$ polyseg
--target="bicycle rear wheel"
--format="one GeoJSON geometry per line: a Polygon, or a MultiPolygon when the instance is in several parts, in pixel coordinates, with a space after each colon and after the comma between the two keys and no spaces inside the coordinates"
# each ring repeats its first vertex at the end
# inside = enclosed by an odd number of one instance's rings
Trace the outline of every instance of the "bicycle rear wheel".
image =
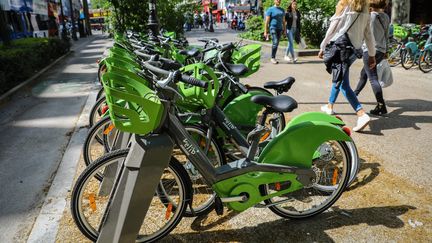
{"type": "Polygon", "coordinates": [[[390,41],[389,50],[390,56],[389,54],[388,61],[391,67],[394,67],[400,64],[401,63],[401,59],[402,51],[401,53],[402,47],[402,43],[400,43],[394,40],[395,41],[390,41]]]}
{"type": "MultiPolygon", "coordinates": [[[[114,186],[114,177],[109,177],[105,175],[113,168],[122,169],[122,165],[129,151],[130,150],[118,150],[102,157],[86,168],[77,180],[72,192],[71,205],[71,212],[76,225],[83,234],[92,241],[96,241],[99,234],[98,230],[100,225],[106,208],[109,204],[111,188],[114,186]]],[[[160,183],[158,187],[163,189],[165,195],[159,195],[157,189],[151,203],[137,237],[137,242],[153,242],[159,240],[173,230],[180,221],[186,208],[187,204],[191,199],[191,183],[187,173],[179,162],[173,158],[162,175],[160,183]],[[159,198],[166,196],[170,198],[164,202],[159,198]]]]}
{"type": "MultiPolygon", "coordinates": [[[[321,156],[313,161],[313,166],[316,176],[315,182],[313,186],[301,189],[291,193],[275,197],[265,201],[271,211],[284,218],[299,219],[311,217],[324,211],[333,205],[342,194],[347,185],[350,178],[351,164],[351,156],[346,142],[340,141],[329,141],[320,146],[322,149],[325,145],[326,153],[321,153],[321,156]]],[[[273,184],[269,185],[264,185],[261,189],[265,195],[277,192],[278,186],[273,184]]]]}

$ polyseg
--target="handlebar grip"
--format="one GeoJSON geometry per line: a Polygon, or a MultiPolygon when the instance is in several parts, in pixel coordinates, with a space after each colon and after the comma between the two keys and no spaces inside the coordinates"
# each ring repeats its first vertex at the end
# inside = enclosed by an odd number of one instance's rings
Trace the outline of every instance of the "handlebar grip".
{"type": "Polygon", "coordinates": [[[181,80],[186,83],[191,84],[191,85],[203,88],[207,88],[208,86],[208,82],[205,82],[201,80],[195,78],[187,75],[181,75],[181,80]]]}
{"type": "Polygon", "coordinates": [[[146,47],[143,45],[131,43],[130,45],[134,48],[137,49],[141,49],[146,47]]]}
{"type": "Polygon", "coordinates": [[[143,58],[147,60],[148,60],[153,56],[144,53],[139,50],[135,50],[134,53],[138,56],[143,58]]]}
{"type": "Polygon", "coordinates": [[[153,72],[161,75],[168,76],[170,75],[170,71],[164,70],[153,65],[148,62],[143,62],[142,64],[144,67],[145,68],[153,72]]]}
{"type": "Polygon", "coordinates": [[[230,44],[226,45],[223,47],[221,49],[222,52],[230,50],[235,48],[235,47],[233,43],[228,43],[230,44]]]}

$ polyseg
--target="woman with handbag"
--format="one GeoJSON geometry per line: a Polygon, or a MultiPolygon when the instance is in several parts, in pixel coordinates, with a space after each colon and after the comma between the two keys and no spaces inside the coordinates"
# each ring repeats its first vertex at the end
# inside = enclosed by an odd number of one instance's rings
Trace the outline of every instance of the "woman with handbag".
{"type": "MultiPolygon", "coordinates": [[[[387,51],[387,46],[389,39],[389,32],[390,18],[384,11],[387,5],[387,0],[370,0],[371,14],[371,22],[370,26],[375,40],[376,55],[375,56],[377,63],[380,63],[385,58],[387,51]]],[[[368,66],[368,50],[366,45],[363,45],[363,49],[364,53],[363,56],[364,66],[362,70],[361,69],[360,79],[354,92],[358,97],[358,95],[364,87],[368,78],[372,87],[375,97],[377,101],[377,105],[374,109],[370,111],[370,114],[377,115],[382,115],[387,113],[385,102],[383,96],[382,88],[380,84],[378,79],[377,68],[370,69],[368,66]]]]}
{"type": "Polygon", "coordinates": [[[285,13],[286,29],[286,34],[288,41],[288,45],[285,53],[284,60],[290,62],[292,62],[291,61],[295,63],[297,61],[297,57],[295,56],[294,47],[294,41],[295,39],[296,43],[300,43],[301,39],[300,35],[301,27],[301,15],[298,9],[297,8],[297,4],[296,0],[292,0],[290,4],[287,8],[286,15],[285,13]],[[291,54],[291,58],[290,59],[289,54],[291,54]]]}
{"type": "Polygon", "coordinates": [[[370,118],[366,113],[359,102],[349,83],[349,68],[358,56],[356,50],[360,49],[364,40],[368,50],[368,62],[371,69],[375,67],[375,43],[371,33],[368,0],[340,0],[337,5],[335,15],[330,19],[331,21],[329,28],[321,45],[321,49],[318,55],[320,59],[324,57],[324,50],[330,50],[330,56],[326,55],[325,61],[328,72],[332,73],[333,79],[333,83],[328,104],[321,107],[321,110],[329,114],[334,114],[333,108],[340,90],[342,90],[342,92],[355,111],[358,117],[357,123],[353,130],[357,132],[365,128],[370,123],[370,118]]]}

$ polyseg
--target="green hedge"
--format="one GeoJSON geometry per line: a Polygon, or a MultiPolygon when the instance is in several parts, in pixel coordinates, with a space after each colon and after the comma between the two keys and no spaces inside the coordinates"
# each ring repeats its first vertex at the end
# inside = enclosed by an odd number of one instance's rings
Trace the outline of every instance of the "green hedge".
{"type": "Polygon", "coordinates": [[[10,46],[4,46],[0,45],[0,94],[2,94],[24,81],[46,66],[54,60],[68,52],[71,44],[56,38],[25,38],[27,39],[14,40],[10,46]]]}

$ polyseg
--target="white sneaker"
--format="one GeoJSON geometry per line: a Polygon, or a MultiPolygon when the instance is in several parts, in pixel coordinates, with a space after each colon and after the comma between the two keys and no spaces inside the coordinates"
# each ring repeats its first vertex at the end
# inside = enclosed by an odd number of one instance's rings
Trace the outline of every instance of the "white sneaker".
{"type": "Polygon", "coordinates": [[[335,113],[332,108],[331,110],[328,106],[329,105],[324,105],[322,106],[321,107],[321,111],[322,111],[328,114],[329,115],[334,115],[335,113]]]}
{"type": "Polygon", "coordinates": [[[274,58],[271,58],[271,63],[276,64],[280,63],[274,58]]]}
{"type": "Polygon", "coordinates": [[[291,58],[290,57],[286,55],[285,57],[284,55],[284,60],[288,62],[291,62],[291,58]]]}
{"type": "Polygon", "coordinates": [[[296,63],[298,60],[299,59],[295,58],[294,59],[293,63],[296,63]]]}
{"type": "Polygon", "coordinates": [[[369,124],[370,120],[371,120],[369,116],[365,113],[365,114],[359,117],[358,116],[357,126],[353,128],[353,131],[357,132],[362,130],[369,124]]]}

